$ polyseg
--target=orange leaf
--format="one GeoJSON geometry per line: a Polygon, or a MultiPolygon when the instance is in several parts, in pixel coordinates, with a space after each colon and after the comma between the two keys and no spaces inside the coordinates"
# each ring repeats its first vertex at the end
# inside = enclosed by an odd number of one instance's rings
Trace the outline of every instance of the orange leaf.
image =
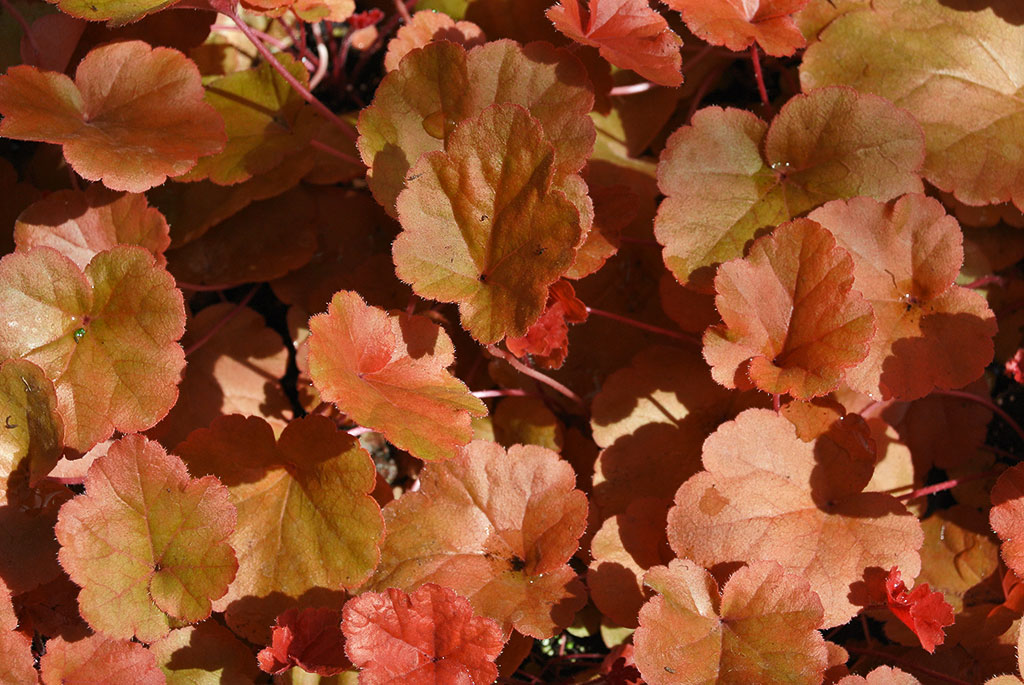
{"type": "Polygon", "coordinates": [[[1002,559],[1011,570],[1020,577],[1024,577],[1024,464],[1018,464],[1001,474],[991,491],[992,508],[990,512],[990,523],[992,528],[1002,541],[1001,550],[1002,559]]]}
{"type": "Polygon", "coordinates": [[[292,608],[279,615],[272,630],[272,645],[260,651],[257,657],[260,669],[267,673],[280,674],[294,665],[309,673],[314,673],[324,677],[336,675],[352,667],[345,655],[345,639],[342,633],[342,615],[340,610],[325,608],[308,608],[301,610],[292,608]]]}
{"type": "Polygon", "coordinates": [[[9,683],[31,683],[37,681],[37,674],[34,668],[34,657],[32,653],[32,640],[30,636],[17,631],[18,621],[11,599],[11,594],[5,582],[0,577],[0,651],[3,655],[0,665],[0,682],[9,683]]]}
{"type": "Polygon", "coordinates": [[[888,204],[864,197],[832,202],[812,212],[809,217],[831,231],[840,245],[854,256],[854,285],[873,306],[877,327],[866,359],[847,373],[847,385],[876,399],[912,400],[925,396],[935,388],[959,388],[977,379],[993,357],[993,338],[997,329],[995,319],[982,294],[953,284],[963,261],[962,234],[955,219],[947,215],[939,201],[922,195],[906,195],[888,204]]]}
{"type": "Polygon", "coordinates": [[[494,343],[506,336],[523,336],[544,310],[549,286],[570,268],[578,245],[583,237],[578,210],[554,184],[554,148],[547,142],[540,122],[519,105],[494,105],[476,117],[462,122],[447,142],[446,150],[426,153],[412,169],[406,189],[399,196],[396,207],[404,230],[394,242],[393,252],[397,275],[423,297],[459,304],[463,327],[482,343],[494,343]]]}
{"type": "MultiPolygon", "coordinates": [[[[28,485],[33,486],[53,469],[61,455],[63,439],[63,423],[57,410],[57,400],[52,383],[45,376],[40,368],[28,361],[9,359],[0,363],[0,421],[3,429],[0,433],[0,477],[4,485],[0,489],[0,501],[11,505],[24,495],[29,494],[28,485]]],[[[28,499],[35,499],[33,492],[28,499]]]]}
{"type": "Polygon", "coordinates": [[[86,493],[62,505],[54,533],[61,545],[59,560],[74,582],[83,588],[78,599],[81,613],[94,629],[110,636],[151,642],[167,634],[175,619],[194,623],[210,616],[213,601],[224,595],[238,568],[234,551],[227,541],[236,523],[235,509],[228,500],[228,491],[213,477],[191,480],[181,459],[167,454],[159,445],[135,434],[116,441],[90,468],[85,481],[86,493]]]}
{"type": "Polygon", "coordinates": [[[46,246],[12,254],[0,259],[0,298],[10,322],[0,329],[0,357],[23,358],[38,365],[54,383],[60,414],[65,424],[65,446],[82,453],[114,433],[145,430],[159,421],[176,402],[178,377],[184,365],[183,349],[176,342],[184,330],[184,308],[181,294],[169,273],[155,264],[154,257],[140,246],[118,246],[96,255],[82,273],[68,258],[46,246]]]}
{"type": "Polygon", "coordinates": [[[422,10],[412,15],[412,21],[400,28],[394,38],[389,41],[384,61],[385,69],[390,72],[398,68],[405,55],[434,41],[443,40],[459,44],[467,48],[471,48],[486,43],[486,37],[480,27],[469,21],[455,21],[445,13],[432,10],[422,10]]]}
{"type": "Polygon", "coordinates": [[[831,441],[825,450],[820,438],[805,443],[797,434],[796,427],[782,416],[767,410],[749,409],[721,427],[705,441],[703,458],[705,469],[680,486],[668,518],[668,540],[677,555],[707,567],[726,562],[769,560],[781,562],[789,572],[804,574],[820,597],[825,609],[825,628],[846,623],[859,609],[850,599],[850,585],[861,580],[865,568],[899,566],[915,576],[920,569],[919,549],[924,537],[919,523],[902,504],[886,493],[860,492],[867,485],[875,465],[844,446],[845,441],[831,441]]]}
{"type": "Polygon", "coordinates": [[[847,676],[838,681],[837,685],[921,685],[919,680],[913,676],[904,672],[897,668],[886,666],[879,666],[874,669],[865,677],[854,675],[847,676]]]}
{"type": "Polygon", "coordinates": [[[146,248],[161,266],[167,263],[163,255],[170,243],[169,228],[166,220],[158,210],[149,206],[144,195],[112,192],[98,184],[89,186],[85,191],[59,190],[25,209],[14,225],[14,239],[20,252],[39,246],[50,246],[63,254],[84,270],[95,255],[118,245],[137,245],[146,248]]]}
{"type": "Polygon", "coordinates": [[[668,6],[680,12],[689,29],[701,38],[714,45],[723,45],[734,51],[740,51],[752,45],[756,41],[767,54],[778,57],[789,56],[806,44],[791,15],[803,8],[810,0],[664,0],[668,6]]]}
{"type": "Polygon", "coordinates": [[[632,70],[654,83],[675,88],[682,83],[680,49],[682,41],[659,13],[650,8],[649,0],[562,0],[546,11],[546,15],[558,30],[579,43],[599,48],[602,57],[618,67],[632,70]]]}
{"type": "Polygon", "coordinates": [[[64,685],[70,683],[131,683],[135,685],[165,685],[166,677],[158,667],[154,655],[140,643],[113,639],[99,634],[95,634],[75,642],[67,642],[61,637],[48,640],[45,654],[40,659],[41,680],[44,685],[64,685]]]}
{"type": "Polygon", "coordinates": [[[450,461],[427,464],[420,474],[421,489],[389,503],[384,510],[387,532],[382,550],[382,560],[370,586],[377,589],[396,587],[410,592],[427,581],[450,587],[470,600],[476,613],[498,620],[506,634],[512,627],[529,636],[547,638],[565,627],[585,601],[582,587],[568,563],[586,526],[586,496],[574,487],[573,469],[555,453],[542,447],[515,445],[506,451],[497,444],[476,440],[450,461]]]}
{"type": "Polygon", "coordinates": [[[376,477],[371,459],[354,438],[339,430],[331,420],[315,415],[291,421],[278,438],[262,418],[233,415],[215,419],[209,428],[196,430],[176,450],[195,473],[211,473],[224,483],[238,512],[238,522],[230,541],[238,551],[239,571],[227,594],[217,601],[215,609],[226,612],[229,627],[254,642],[266,644],[270,623],[282,610],[296,606],[301,598],[318,588],[332,591],[361,584],[376,566],[383,526],[380,508],[369,494],[373,489],[376,477]]]}
{"type": "Polygon", "coordinates": [[[854,288],[854,261],[846,250],[836,245],[835,237],[812,220],[800,219],[779,226],[773,233],[754,242],[747,257],[722,264],[715,278],[716,304],[724,323],[709,327],[704,336],[704,353],[716,381],[729,388],[754,386],[763,391],[805,399],[830,393],[839,386],[845,370],[855,366],[868,355],[867,344],[874,331],[871,307],[854,288]]]}
{"type": "Polygon", "coordinates": [[[340,290],[332,299],[327,313],[310,318],[309,359],[311,377],[323,400],[333,402],[358,424],[380,432],[394,444],[425,460],[447,459],[472,439],[471,416],[487,415],[483,401],[470,395],[465,385],[445,369],[454,362],[454,347],[443,329],[423,317],[389,316],[382,310],[365,304],[357,293],[340,290]]]}
{"type": "Polygon", "coordinates": [[[40,71],[30,66],[13,66],[0,80],[0,136],[62,144],[66,160],[78,174],[89,180],[101,180],[109,189],[142,192],[192,168],[199,157],[219,151],[225,145],[224,125],[216,111],[204,101],[199,68],[182,54],[169,48],[152,48],[142,41],[125,41],[94,48],[79,64],[74,81],[61,73],[40,71]]]}
{"type": "Polygon", "coordinates": [[[783,682],[796,684],[819,685],[826,667],[827,655],[824,640],[817,629],[822,627],[822,606],[807,580],[799,575],[786,573],[780,564],[761,561],[737,570],[725,584],[720,595],[716,580],[706,571],[687,559],[675,559],[668,565],[653,568],[645,574],[645,583],[658,592],[640,611],[639,627],[634,635],[634,660],[646,682],[652,685],[672,685],[714,683],[756,683],[783,682]]]}
{"type": "Polygon", "coordinates": [[[506,345],[509,351],[519,358],[529,355],[534,363],[541,368],[557,369],[561,367],[568,353],[568,323],[585,323],[588,313],[585,304],[576,297],[574,289],[568,281],[560,280],[551,285],[545,310],[537,321],[529,328],[524,336],[506,339],[506,345]]]}
{"type": "Polygon", "coordinates": [[[449,588],[427,582],[409,595],[392,587],[381,593],[368,592],[352,599],[345,605],[343,629],[346,638],[345,651],[356,666],[360,667],[359,682],[366,685],[384,685],[388,683],[410,683],[446,685],[469,685],[494,682],[499,672],[494,662],[505,642],[498,622],[475,614],[469,602],[449,588]]]}
{"type": "Polygon", "coordinates": [[[942,627],[952,625],[954,621],[953,608],[945,601],[941,592],[931,592],[927,583],[915,586],[910,592],[900,577],[900,570],[893,566],[885,578],[885,588],[887,605],[896,617],[917,635],[923,648],[930,653],[934,653],[936,646],[943,644],[945,637],[942,627]]]}

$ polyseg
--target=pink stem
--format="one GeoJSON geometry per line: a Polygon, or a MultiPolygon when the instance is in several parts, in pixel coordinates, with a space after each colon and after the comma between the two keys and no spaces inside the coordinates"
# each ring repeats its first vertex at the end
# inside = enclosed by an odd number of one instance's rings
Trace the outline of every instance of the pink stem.
{"type": "Polygon", "coordinates": [[[982,288],[988,285],[1001,285],[1005,284],[1006,280],[1004,277],[993,275],[989,275],[980,277],[971,282],[966,284],[962,287],[970,289],[977,289],[982,288]]]}
{"type": "Polygon", "coordinates": [[[493,345],[486,347],[491,354],[505,361],[518,371],[550,387],[575,403],[581,407],[585,407],[584,401],[575,393],[566,386],[544,374],[523,364],[511,354],[493,345]]]}
{"type": "Polygon", "coordinates": [[[262,285],[257,283],[247,294],[233,309],[212,327],[202,336],[185,350],[185,356],[187,357],[203,346],[207,342],[222,328],[236,316],[237,316],[253,297],[262,285]]]}
{"type": "Polygon", "coordinates": [[[940,492],[951,489],[961,484],[977,480],[998,476],[1003,471],[999,470],[992,470],[987,472],[972,474],[957,479],[953,479],[921,488],[895,498],[902,501],[907,501],[931,495],[940,492]]]}
{"type": "Polygon", "coordinates": [[[356,437],[373,431],[373,429],[361,426],[357,426],[346,431],[350,436],[356,437]]]}
{"type": "Polygon", "coordinates": [[[249,39],[260,53],[293,89],[326,119],[353,140],[357,140],[358,134],[352,126],[340,118],[320,101],[286,69],[280,63],[246,23],[234,11],[228,16],[249,39]]]}
{"type": "Polygon", "coordinates": [[[403,0],[393,0],[396,10],[406,24],[409,24],[412,20],[412,18],[408,9],[408,8],[403,0]]]}
{"type": "Polygon", "coordinates": [[[642,93],[659,86],[648,81],[638,83],[613,87],[609,92],[609,96],[614,97],[642,93]]]}
{"type": "Polygon", "coordinates": [[[586,307],[588,313],[603,317],[623,323],[639,329],[661,334],[694,344],[700,344],[700,341],[693,335],[670,330],[638,321],[616,314],[602,310],[589,307],[586,307]]]}
{"type": "Polygon", "coordinates": [[[771,108],[765,84],[757,46],[756,44],[750,46],[750,52],[753,69],[760,96],[765,107],[771,108]]]}
{"type": "Polygon", "coordinates": [[[772,394],[773,409],[778,414],[781,410],[781,394],[772,394]]]}
{"type": "Polygon", "coordinates": [[[915,663],[901,658],[897,656],[873,649],[869,649],[844,645],[847,651],[853,654],[875,657],[895,664],[908,671],[915,671],[939,680],[956,685],[971,685],[967,681],[961,680],[937,671],[926,668],[915,663]]]}
{"type": "Polygon", "coordinates": [[[35,56],[35,62],[38,64],[42,57],[42,53],[38,45],[27,21],[20,13],[17,9],[6,0],[0,0],[0,5],[11,15],[21,28],[35,56]]]}
{"type": "Polygon", "coordinates": [[[327,154],[331,155],[357,167],[362,167],[363,165],[362,161],[344,153],[320,141],[314,139],[309,141],[310,146],[327,154]]]}
{"type": "Polygon", "coordinates": [[[940,390],[936,389],[932,394],[944,395],[969,400],[975,402],[984,406],[1002,418],[1017,435],[1024,441],[1024,430],[1009,414],[999,407],[987,396],[981,396],[959,390],[940,390]]]}
{"type": "Polygon", "coordinates": [[[318,23],[312,25],[312,28],[316,44],[318,59],[316,70],[310,80],[309,87],[310,91],[314,90],[327,74],[329,63],[329,52],[326,45],[323,40],[322,32],[318,23]]]}
{"type": "MultiPolygon", "coordinates": [[[[281,51],[287,51],[292,47],[279,39],[255,28],[251,28],[252,32],[264,42],[276,48],[281,51]]],[[[212,25],[211,30],[223,32],[239,31],[240,29],[236,26],[212,25]]]]}
{"type": "Polygon", "coordinates": [[[471,394],[476,397],[482,399],[501,397],[524,396],[536,396],[536,393],[531,393],[521,389],[497,389],[493,390],[484,390],[472,392],[471,394]]]}

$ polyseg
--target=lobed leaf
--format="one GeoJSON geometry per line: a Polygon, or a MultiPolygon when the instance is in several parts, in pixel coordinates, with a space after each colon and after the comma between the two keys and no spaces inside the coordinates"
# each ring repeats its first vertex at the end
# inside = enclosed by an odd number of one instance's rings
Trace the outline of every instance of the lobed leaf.
{"type": "Polygon", "coordinates": [[[41,682],[45,685],[63,685],[67,683],[133,683],[139,685],[165,685],[166,678],[157,665],[155,656],[142,644],[114,639],[100,634],[95,634],[71,643],[59,637],[47,641],[46,653],[40,659],[41,682]]]}
{"type": "Polygon", "coordinates": [[[36,484],[51,471],[60,459],[63,441],[63,423],[57,410],[57,398],[52,384],[45,376],[40,368],[28,361],[9,359],[0,363],[0,416],[3,422],[3,430],[0,434],[0,477],[3,481],[0,491],[0,501],[10,502],[26,492],[27,486],[36,484]]]}
{"type": "Polygon", "coordinates": [[[506,339],[506,347],[517,357],[522,358],[529,354],[534,364],[542,368],[556,369],[561,367],[568,353],[568,324],[585,322],[588,315],[586,305],[576,297],[572,286],[567,280],[559,280],[551,285],[544,311],[534,324],[520,337],[511,337],[506,339]]]}
{"type": "Polygon", "coordinates": [[[62,74],[24,66],[11,67],[0,79],[0,135],[16,139],[48,142],[63,145],[65,158],[77,173],[88,180],[100,180],[110,189],[143,192],[191,169],[199,157],[220,151],[225,143],[224,125],[216,111],[202,100],[203,90],[198,67],[180,52],[134,40],[104,45],[91,50],[78,66],[74,81],[62,74]]]}
{"type": "Polygon", "coordinates": [[[14,239],[19,251],[26,251],[39,246],[50,246],[70,259],[83,271],[95,256],[118,245],[138,245],[150,252],[161,266],[167,263],[163,255],[170,243],[169,228],[166,220],[158,210],[149,206],[144,195],[115,193],[97,184],[88,187],[85,191],[69,190],[57,191],[26,208],[14,225],[14,239]]]}
{"type": "Polygon", "coordinates": [[[846,374],[847,385],[876,399],[914,400],[936,389],[960,388],[977,379],[992,359],[996,320],[981,294],[953,284],[963,260],[962,235],[955,219],[947,215],[938,201],[921,195],[906,195],[888,204],[865,198],[831,202],[809,215],[835,235],[837,242],[854,256],[854,285],[870,303],[876,317],[876,330],[866,359],[846,374]]]}
{"type": "Polygon", "coordinates": [[[798,219],[779,226],[772,234],[756,240],[745,258],[721,264],[715,277],[716,305],[724,323],[709,327],[704,335],[704,357],[712,368],[712,377],[727,388],[748,387],[751,383],[762,391],[805,399],[836,391],[846,372],[868,356],[868,344],[874,332],[874,318],[871,307],[854,287],[854,260],[827,230],[809,219],[798,219]]]}
{"type": "Polygon", "coordinates": [[[634,660],[645,681],[651,685],[673,685],[707,683],[730,684],[780,682],[811,685],[820,683],[825,670],[827,654],[824,640],[818,630],[822,625],[822,604],[805,578],[785,572],[780,564],[769,562],[757,562],[735,571],[720,592],[713,576],[688,559],[675,559],[666,566],[653,567],[644,575],[645,583],[660,593],[645,604],[639,615],[639,627],[634,635],[634,660]]]}
{"type": "Polygon", "coordinates": [[[561,0],[546,11],[546,15],[558,30],[579,43],[598,48],[602,57],[618,67],[632,70],[654,83],[675,88],[682,83],[680,48],[683,42],[660,14],[651,8],[648,0],[561,0]]]}
{"type": "Polygon", "coordinates": [[[228,539],[236,523],[235,509],[229,501],[227,489],[212,477],[191,480],[183,462],[141,436],[131,435],[114,442],[107,453],[92,464],[85,481],[86,492],[62,505],[54,532],[61,545],[59,561],[74,582],[83,588],[78,599],[81,613],[93,628],[111,637],[151,642],[167,634],[175,620],[195,623],[210,616],[213,601],[225,595],[239,565],[228,539]]]}
{"type": "Polygon", "coordinates": [[[941,592],[931,592],[927,583],[916,585],[912,591],[908,590],[897,567],[892,567],[885,579],[886,601],[889,608],[898,619],[913,631],[920,641],[923,648],[930,653],[934,653],[936,646],[943,644],[945,636],[942,628],[954,624],[954,609],[945,601],[941,592]]]}
{"type": "Polygon", "coordinates": [[[564,192],[554,185],[554,148],[548,143],[540,122],[519,105],[495,105],[484,110],[477,117],[463,121],[447,142],[445,151],[426,153],[412,169],[406,189],[399,195],[396,207],[404,230],[392,245],[397,275],[422,297],[458,303],[463,326],[481,343],[494,343],[506,336],[522,337],[545,309],[549,286],[568,270],[583,236],[579,212],[564,192]]]}
{"type": "Polygon", "coordinates": [[[397,446],[424,460],[446,459],[472,439],[471,416],[487,415],[482,401],[472,396],[464,384],[445,369],[454,362],[454,348],[446,333],[437,325],[421,317],[389,316],[382,310],[367,305],[356,292],[338,291],[332,300],[326,313],[310,318],[309,358],[310,376],[324,401],[334,402],[341,410],[359,424],[380,432],[397,446]]]}
{"type": "Polygon", "coordinates": [[[825,627],[842,625],[860,609],[850,601],[851,584],[861,581],[865,568],[899,566],[915,577],[921,567],[918,551],[924,539],[919,522],[891,495],[862,491],[871,477],[874,463],[851,452],[840,442],[834,442],[826,449],[818,449],[819,440],[803,441],[797,434],[797,428],[784,417],[767,410],[749,409],[713,433],[704,444],[703,462],[706,470],[692,477],[680,487],[668,517],[668,539],[676,555],[707,567],[726,562],[779,561],[789,572],[803,574],[821,598],[825,613],[825,627]]]}
{"type": "Polygon", "coordinates": [[[1024,208],[1024,143],[1017,133],[1024,124],[1024,106],[1018,97],[1024,84],[1024,72],[1017,67],[1016,57],[1024,46],[1024,25],[983,2],[967,12],[943,0],[887,0],[854,6],[830,24],[805,54],[799,73],[804,89],[839,83],[888,98],[915,116],[925,132],[927,154],[922,172],[929,182],[971,206],[1011,201],[1024,208]]]}
{"type": "Polygon", "coordinates": [[[230,540],[238,555],[238,573],[226,594],[215,603],[217,611],[226,611],[229,626],[252,641],[266,643],[264,635],[274,617],[316,587],[331,590],[362,584],[377,564],[383,527],[380,508],[369,494],[374,488],[375,472],[368,454],[352,436],[338,430],[332,420],[316,415],[291,421],[277,439],[270,425],[260,418],[232,415],[215,419],[209,428],[196,430],[176,450],[194,472],[213,474],[225,484],[239,519],[230,540]]]}
{"type": "Polygon", "coordinates": [[[804,47],[806,43],[792,16],[806,5],[810,0],[664,0],[669,7],[680,12],[688,28],[699,37],[713,45],[723,45],[734,51],[740,51],[756,43],[769,55],[780,57],[790,56],[798,49],[804,47]]]}
{"type": "Polygon", "coordinates": [[[344,610],[345,652],[356,666],[360,667],[359,682],[368,685],[382,685],[396,682],[447,685],[469,685],[494,682],[499,671],[494,662],[505,643],[500,626],[496,621],[475,614],[469,602],[449,588],[428,582],[409,594],[392,587],[381,593],[366,592],[350,600],[344,610]]]}
{"type": "Polygon", "coordinates": [[[661,204],[655,222],[655,236],[664,247],[665,263],[680,282],[709,291],[714,265],[743,255],[746,244],[762,229],[783,223],[833,199],[868,195],[884,201],[907,192],[920,192],[923,186],[917,173],[924,155],[922,133],[914,118],[884,99],[845,88],[822,88],[790,99],[769,126],[749,112],[713,107],[700,110],[693,116],[691,125],[680,128],[669,138],[658,165],[658,186],[667,197],[661,204]]]}
{"type": "Polygon", "coordinates": [[[388,504],[384,509],[387,533],[382,549],[382,560],[369,586],[374,589],[394,587],[409,592],[427,582],[447,586],[469,599],[475,612],[498,621],[505,635],[512,628],[532,637],[549,637],[565,627],[585,601],[581,585],[568,563],[586,526],[586,496],[574,487],[574,470],[554,452],[541,447],[516,445],[506,451],[494,442],[474,441],[450,461],[427,464],[420,473],[421,488],[388,504]]]}
{"type": "Polygon", "coordinates": [[[412,20],[401,27],[387,45],[387,52],[384,59],[385,69],[390,72],[398,68],[402,60],[409,52],[433,42],[442,40],[459,44],[466,48],[470,48],[486,43],[486,37],[480,27],[470,21],[456,21],[443,12],[421,10],[412,15],[412,20]]]}
{"type": "Polygon", "coordinates": [[[427,152],[445,150],[460,122],[478,115],[491,104],[510,103],[524,106],[542,125],[544,137],[554,146],[553,169],[558,177],[578,173],[589,157],[596,136],[594,126],[587,114],[593,106],[593,94],[584,66],[567,52],[543,43],[517,44],[508,40],[497,40],[467,51],[461,46],[445,41],[432,43],[407,55],[397,70],[388,74],[378,87],[373,104],[360,112],[358,145],[363,161],[370,167],[366,179],[377,201],[395,216],[395,201],[405,184],[411,167],[427,152]]]}
{"type": "Polygon", "coordinates": [[[999,537],[1002,542],[1000,550],[1002,559],[1011,570],[1020,576],[1024,576],[1024,465],[1015,465],[1000,475],[991,492],[992,507],[990,513],[990,521],[992,529],[999,537]]]}
{"type": "Polygon", "coordinates": [[[869,673],[865,677],[853,675],[847,676],[838,681],[837,685],[921,685],[919,680],[913,676],[897,668],[886,666],[878,666],[869,673]]]}
{"type": "Polygon", "coordinates": [[[328,608],[308,608],[301,610],[292,608],[279,615],[272,630],[272,645],[258,652],[257,659],[260,669],[270,674],[280,674],[294,666],[323,677],[330,677],[353,667],[345,655],[345,637],[342,632],[342,611],[328,608]]]}
{"type": "Polygon", "coordinates": [[[17,631],[18,621],[11,599],[11,594],[4,580],[0,577],[0,651],[5,657],[0,663],[0,682],[9,683],[26,683],[37,682],[38,676],[34,667],[34,657],[32,653],[32,637],[17,631]]]}
{"type": "Polygon", "coordinates": [[[196,625],[175,629],[149,647],[167,679],[167,685],[251,685],[256,681],[257,671],[250,649],[219,623],[213,620],[208,620],[196,625]]]}
{"type": "Polygon", "coordinates": [[[0,299],[10,320],[0,331],[0,357],[23,358],[38,365],[55,386],[59,412],[65,426],[65,446],[83,453],[118,430],[125,433],[149,428],[164,416],[177,400],[177,383],[185,361],[182,349],[176,342],[184,330],[184,310],[182,296],[168,272],[156,265],[152,255],[138,246],[117,246],[94,257],[83,273],[67,258],[47,246],[12,254],[0,259],[0,299]]]}

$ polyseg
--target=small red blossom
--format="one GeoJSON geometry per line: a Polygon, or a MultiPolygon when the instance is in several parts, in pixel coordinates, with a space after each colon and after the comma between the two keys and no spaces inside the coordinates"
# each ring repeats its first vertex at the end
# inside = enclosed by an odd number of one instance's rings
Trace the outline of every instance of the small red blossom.
{"type": "Polygon", "coordinates": [[[353,31],[376,25],[385,17],[383,11],[377,8],[372,9],[364,12],[358,12],[351,15],[347,21],[348,25],[353,31]]]}

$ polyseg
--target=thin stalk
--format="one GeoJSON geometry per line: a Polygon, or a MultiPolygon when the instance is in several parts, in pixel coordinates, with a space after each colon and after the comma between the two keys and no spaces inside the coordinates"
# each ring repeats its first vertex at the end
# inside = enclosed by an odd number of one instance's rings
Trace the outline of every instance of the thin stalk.
{"type": "Polygon", "coordinates": [[[346,431],[350,436],[356,437],[373,431],[373,429],[361,426],[357,426],[346,431]]]}
{"type": "Polygon", "coordinates": [[[398,13],[406,24],[410,23],[412,19],[408,8],[403,0],[393,0],[394,5],[398,13]]]}
{"type": "Polygon", "coordinates": [[[42,57],[42,52],[36,42],[35,37],[27,21],[20,13],[17,9],[6,0],[0,0],[0,4],[14,19],[19,24],[28,43],[34,54],[35,59],[33,60],[37,65],[42,57]]]}
{"type": "Polygon", "coordinates": [[[902,669],[909,671],[916,671],[920,673],[953,685],[972,685],[968,682],[919,665],[894,655],[868,648],[853,647],[843,645],[849,653],[866,656],[870,656],[894,663],[902,669]]]}
{"type": "Polygon", "coordinates": [[[338,150],[318,140],[313,139],[309,141],[310,146],[327,154],[331,155],[357,167],[363,166],[363,162],[360,160],[338,150]]]}
{"type": "Polygon", "coordinates": [[[618,86],[613,87],[609,92],[609,96],[616,97],[642,93],[659,86],[648,81],[638,83],[618,86]]]}
{"type": "Polygon", "coordinates": [[[312,24],[312,30],[315,38],[318,60],[316,70],[310,80],[309,87],[310,91],[314,90],[326,75],[329,65],[329,51],[323,39],[320,23],[312,24]]]}
{"type": "Polygon", "coordinates": [[[1006,278],[993,274],[977,278],[973,281],[962,286],[962,287],[970,289],[979,289],[991,285],[1004,285],[1006,282],[1006,278]]]}
{"type": "Polygon", "coordinates": [[[907,501],[927,496],[951,489],[961,484],[977,480],[998,476],[1003,471],[1001,470],[992,470],[982,473],[972,474],[956,479],[952,479],[918,489],[895,498],[902,501],[907,501]]]}
{"type": "Polygon", "coordinates": [[[586,309],[589,314],[614,320],[639,329],[664,335],[678,339],[693,344],[700,344],[699,339],[690,334],[674,331],[638,321],[621,315],[594,308],[588,306],[586,309]]]}
{"type": "MultiPolygon", "coordinates": [[[[288,51],[292,46],[277,38],[267,33],[252,27],[251,31],[265,43],[270,45],[281,51],[288,51]]],[[[237,31],[241,30],[236,26],[218,25],[214,25],[209,28],[214,31],[227,32],[237,31]]]]}
{"type": "Polygon", "coordinates": [[[531,393],[521,389],[494,389],[488,390],[475,391],[470,394],[476,397],[482,399],[502,397],[512,397],[537,396],[536,393],[531,393]]]}
{"type": "Polygon", "coordinates": [[[486,348],[491,354],[505,361],[518,371],[551,388],[581,407],[585,408],[585,403],[579,396],[566,386],[544,374],[530,367],[523,364],[511,354],[501,349],[494,345],[490,345],[486,348]]]}
{"type": "Polygon", "coordinates": [[[233,309],[212,327],[202,336],[185,350],[185,356],[187,357],[203,346],[207,342],[229,322],[240,313],[260,288],[262,284],[256,284],[246,295],[233,309]]]}
{"type": "Polygon", "coordinates": [[[958,390],[934,390],[933,394],[955,397],[972,401],[984,406],[996,414],[1024,441],[1024,429],[1005,411],[999,407],[988,396],[981,396],[958,390]]]}
{"type": "Polygon", "coordinates": [[[349,124],[339,117],[320,101],[282,65],[253,31],[239,16],[235,10],[228,16],[249,39],[263,58],[268,61],[271,65],[294,90],[326,119],[338,128],[347,136],[354,140],[358,137],[356,130],[349,124]]]}
{"type": "Polygon", "coordinates": [[[766,108],[771,108],[771,106],[766,89],[761,65],[757,45],[753,44],[750,48],[750,55],[756,82],[761,99],[766,108]]]}

